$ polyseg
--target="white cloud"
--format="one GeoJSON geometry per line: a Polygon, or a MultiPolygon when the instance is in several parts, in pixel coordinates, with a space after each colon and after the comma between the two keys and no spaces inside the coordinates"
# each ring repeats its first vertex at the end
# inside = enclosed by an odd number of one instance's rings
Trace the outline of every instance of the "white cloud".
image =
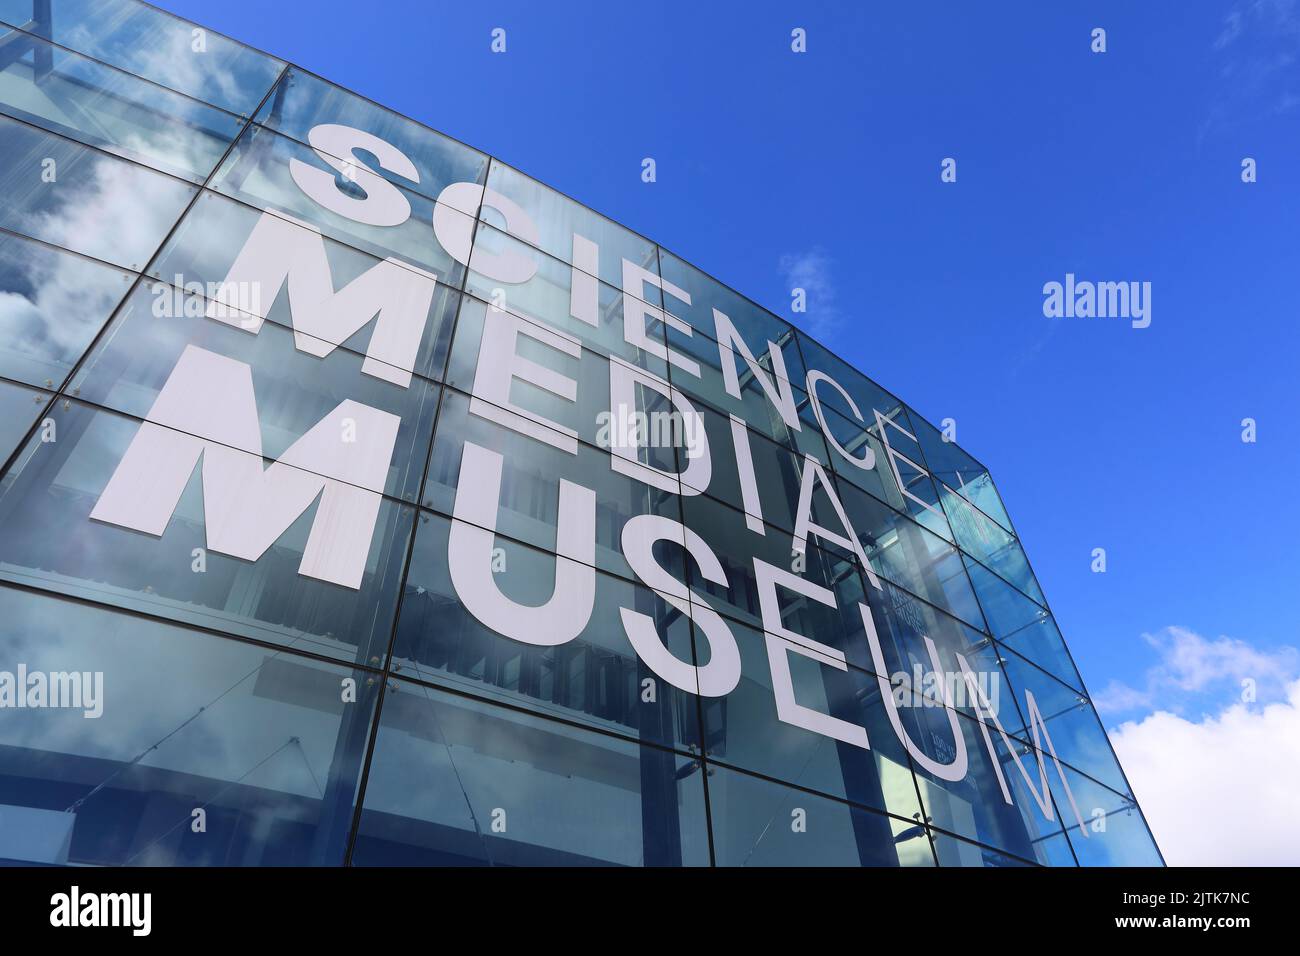
{"type": "Polygon", "coordinates": [[[1244,12],[1240,7],[1229,12],[1225,18],[1223,29],[1213,44],[1214,50],[1221,50],[1235,42],[1243,34],[1244,24],[1244,12]]]}
{"type": "Polygon", "coordinates": [[[1115,750],[1163,853],[1171,865],[1294,865],[1300,861],[1300,822],[1294,812],[1300,787],[1300,651],[1289,645],[1266,651],[1223,635],[1212,641],[1184,627],[1170,627],[1142,638],[1160,657],[1147,671],[1141,689],[1114,682],[1093,699],[1101,712],[1147,712],[1108,731],[1115,750]]]}
{"type": "Polygon", "coordinates": [[[1300,37],[1300,0],[1238,0],[1237,6],[1225,16],[1222,30],[1213,44],[1215,50],[1219,50],[1232,45],[1250,29],[1276,36],[1300,37]]]}
{"type": "Polygon", "coordinates": [[[1151,694],[1131,687],[1118,681],[1113,680],[1101,691],[1092,695],[1094,705],[1100,714],[1110,714],[1127,712],[1151,708],[1151,694]]]}
{"type": "MultiPolygon", "coordinates": [[[[133,72],[171,89],[214,103],[229,105],[246,101],[237,72],[224,67],[228,60],[219,54],[194,49],[194,31],[182,28],[152,32],[148,42],[133,46],[130,68],[133,72]]],[[[111,44],[105,45],[102,38],[83,24],[77,24],[69,33],[69,42],[73,49],[82,50],[114,62],[111,44]]],[[[219,35],[204,33],[205,43],[215,44],[230,43],[219,35]]]]}
{"type": "Polygon", "coordinates": [[[1170,626],[1154,634],[1143,634],[1142,639],[1160,655],[1158,663],[1146,671],[1143,687],[1137,689],[1114,680],[1093,699],[1102,714],[1119,714],[1140,709],[1164,709],[1181,714],[1189,704],[1204,703],[1199,698],[1208,692],[1224,692],[1239,696],[1248,682],[1257,700],[1267,702],[1286,698],[1288,684],[1300,674],[1300,653],[1296,648],[1284,646],[1272,651],[1260,651],[1243,641],[1223,636],[1211,641],[1184,627],[1170,626]]]}
{"type": "Polygon", "coordinates": [[[1300,860],[1300,823],[1296,811],[1300,782],[1300,680],[1289,684],[1285,701],[1258,708],[1238,703],[1196,722],[1163,710],[1109,731],[1111,739],[1136,795],[1169,865],[1296,865],[1300,860]]]}
{"type": "Polygon", "coordinates": [[[819,246],[805,252],[780,256],[778,267],[792,294],[794,289],[803,289],[806,294],[807,312],[803,314],[802,326],[814,337],[823,338],[837,331],[841,316],[836,300],[836,290],[831,278],[831,260],[819,246]]]}
{"type": "Polygon", "coordinates": [[[1214,89],[1208,116],[1199,133],[1198,139],[1217,129],[1267,121],[1300,105],[1300,88],[1297,84],[1296,60],[1300,53],[1300,0],[1240,0],[1224,19],[1222,29],[1213,42],[1214,55],[1219,64],[1219,82],[1214,89]]]}

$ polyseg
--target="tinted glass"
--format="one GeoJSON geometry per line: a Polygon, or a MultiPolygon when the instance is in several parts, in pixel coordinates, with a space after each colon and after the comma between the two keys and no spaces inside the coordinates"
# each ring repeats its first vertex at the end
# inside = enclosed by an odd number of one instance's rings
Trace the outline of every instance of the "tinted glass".
{"type": "MultiPolygon", "coordinates": [[[[1023,758],[1029,778],[1047,803],[1051,816],[1045,814],[1028,786],[1024,775],[1016,768],[1004,741],[996,731],[989,731],[990,750],[975,721],[957,714],[957,731],[962,735],[960,743],[956,742],[947,712],[941,709],[913,708],[906,712],[913,718],[917,744],[930,760],[949,766],[958,756],[958,747],[964,747],[969,770],[960,781],[945,780],[925,767],[917,766],[917,778],[929,822],[936,827],[1028,860],[1051,865],[1058,846],[1048,839],[1062,828],[1050,795],[1042,791],[1034,757],[1023,758]],[[1004,798],[1003,782],[1012,800],[1004,798]]],[[[1021,746],[1013,740],[1012,747],[1021,746]]]]}
{"type": "Polygon", "coordinates": [[[171,866],[341,865],[377,693],[364,672],[71,601],[0,587],[0,613],[6,622],[0,641],[5,666],[24,665],[28,677],[51,675],[49,707],[9,709],[0,725],[0,741],[5,751],[5,827],[0,830],[0,857],[32,864],[171,866]]]}
{"type": "MultiPolygon", "coordinates": [[[[680,522],[679,496],[613,470],[608,453],[583,443],[573,455],[471,411],[470,397],[449,388],[444,395],[422,500],[423,505],[450,517],[454,512],[466,442],[500,455],[502,471],[493,531],[548,551],[554,551],[560,526],[561,482],[580,485],[595,492],[595,567],[637,581],[624,555],[623,536],[629,520],[641,515],[656,515],[680,522]]],[[[676,533],[673,538],[680,548],[683,535],[676,533]]],[[[680,567],[680,551],[674,557],[680,567]]]]}
{"type": "MultiPolygon", "coordinates": [[[[257,115],[256,122],[306,143],[311,143],[311,131],[320,124],[337,124],[364,131],[392,145],[411,161],[417,171],[418,179],[392,178],[396,182],[435,200],[446,186],[459,182],[482,183],[487,171],[487,156],[412,120],[302,70],[290,67],[257,115]]],[[[387,178],[395,176],[390,172],[376,168],[376,172],[387,178]]],[[[351,155],[336,156],[340,160],[354,159],[351,155]]]]}
{"type": "Polygon", "coordinates": [[[476,231],[466,290],[478,298],[508,312],[566,332],[594,351],[619,357],[632,364],[654,371],[661,376],[665,374],[662,323],[652,318],[644,321],[645,336],[657,348],[647,348],[627,341],[625,330],[625,304],[623,291],[589,276],[561,260],[534,250],[521,241],[485,223],[480,223],[476,231]],[[536,271],[523,283],[506,283],[479,269],[491,266],[491,257],[516,256],[536,264],[536,271]]]}
{"type": "Polygon", "coordinates": [[[495,538],[489,586],[517,606],[521,621],[508,637],[474,615],[483,613],[481,603],[468,607],[463,591],[472,572],[469,554],[453,547],[452,531],[464,531],[464,523],[422,512],[393,649],[395,667],[404,675],[506,701],[562,718],[683,749],[698,743],[698,719],[694,680],[689,681],[690,692],[673,687],[645,665],[629,640],[624,622],[629,611],[649,618],[660,643],[685,666],[696,663],[689,622],[659,592],[592,569],[581,569],[591,587],[590,609],[563,589],[558,596],[574,623],[575,635],[562,643],[542,612],[528,612],[549,603],[555,593],[556,557],[499,536],[495,538]]]}
{"type": "MultiPolygon", "coordinates": [[[[1161,866],[1163,861],[1140,810],[1130,797],[1123,797],[1066,767],[1065,775],[1085,823],[1082,827],[1070,816],[1071,825],[1065,832],[1081,866],[1161,866]]],[[[1059,805],[1067,805],[1061,780],[1053,773],[1049,778],[1059,805]]]]}
{"type": "Polygon", "coordinates": [[[659,256],[662,278],[688,292],[691,298],[690,303],[673,295],[666,296],[665,307],[670,313],[683,319],[695,329],[716,340],[720,338],[714,310],[723,313],[755,356],[768,352],[768,343],[775,343],[785,358],[788,379],[797,384],[803,384],[802,364],[795,341],[792,327],[784,320],[763,309],[690,264],[661,248],[659,256]]]}
{"type": "Polygon", "coordinates": [[[8,798],[0,799],[0,861],[87,864],[1055,865],[1160,863],[1160,857],[987,469],[863,371],[884,369],[877,354],[836,352],[643,236],[485,154],[313,75],[136,0],[0,0],[0,616],[0,653],[24,668],[104,680],[101,716],[62,706],[37,721],[29,710],[0,719],[8,798]]]}
{"type": "Polygon", "coordinates": [[[1040,746],[1047,751],[1049,737],[1056,752],[1063,760],[1115,790],[1127,793],[1127,787],[1104,730],[1089,700],[1012,652],[1003,653],[1003,666],[1020,710],[1019,726],[1013,727],[1009,711],[1003,718],[1009,732],[1026,740],[1033,740],[1033,716],[1028,707],[1028,695],[1032,694],[1039,715],[1042,719],[1040,746]]]}
{"type": "MultiPolygon", "coordinates": [[[[538,229],[536,247],[566,262],[573,262],[574,233],[597,245],[597,268],[585,270],[607,283],[653,303],[657,303],[657,287],[651,282],[647,288],[624,287],[624,260],[653,275],[658,276],[658,259],[655,245],[609,219],[579,204],[550,188],[499,162],[493,161],[487,179],[487,188],[511,201],[526,213],[538,229]]],[[[505,229],[506,223],[500,212],[485,202],[481,217],[488,223],[505,229]]]]}
{"type": "Polygon", "coordinates": [[[914,426],[928,467],[935,478],[960,494],[1005,528],[1010,529],[1010,522],[997,491],[987,470],[954,442],[945,441],[942,433],[917,413],[909,409],[909,417],[914,426]]]}
{"type": "Polygon", "coordinates": [[[725,696],[701,701],[709,758],[905,818],[913,818],[920,810],[908,759],[889,723],[878,679],[855,668],[842,668],[806,647],[738,624],[730,625],[741,654],[742,676],[737,688],[725,696]],[[863,729],[870,750],[805,728],[779,714],[773,682],[788,673],[796,705],[863,729]]]}
{"type": "Polygon", "coordinates": [[[6,460],[24,440],[29,429],[35,421],[47,415],[51,394],[8,381],[0,380],[0,461],[6,460]]]}
{"type": "Polygon", "coordinates": [[[409,323],[420,329],[412,344],[385,351],[376,350],[384,364],[428,378],[441,379],[461,296],[445,282],[430,280],[432,293],[427,302],[414,295],[384,295],[396,286],[416,291],[410,284],[414,277],[426,278],[419,273],[382,260],[271,213],[265,213],[214,192],[204,191],[158,254],[150,275],[186,290],[219,299],[229,307],[228,317],[243,327],[248,316],[258,316],[285,327],[303,329],[314,338],[359,353],[369,352],[380,329],[403,328],[409,323]],[[258,253],[261,263],[275,265],[276,285],[231,269],[260,229],[271,229],[269,249],[283,254],[283,260],[271,263],[267,252],[258,253]],[[322,320],[323,306],[356,330],[349,334],[322,320]],[[369,293],[359,294],[371,282],[369,293]],[[323,260],[325,269],[313,266],[323,260]]]}
{"type": "MultiPolygon", "coordinates": [[[[334,211],[314,199],[295,181],[294,172],[309,169],[331,176],[337,195],[353,200],[379,197],[379,192],[368,193],[330,166],[308,146],[263,127],[251,126],[245,130],[210,182],[212,189],[260,209],[270,209],[319,229],[323,234],[382,259],[394,257],[404,263],[432,274],[439,282],[458,287],[463,277],[463,266],[453,258],[435,238],[433,223],[435,201],[403,187],[388,186],[397,206],[410,211],[394,225],[378,225],[334,211]]],[[[468,235],[473,227],[473,217],[441,205],[440,211],[468,235]]]]}
{"type": "Polygon", "coordinates": [[[709,864],[702,768],[691,758],[395,679],[384,702],[352,861],[358,865],[564,865],[687,866],[709,864]]]}
{"type": "Polygon", "coordinates": [[[198,182],[208,176],[243,125],[237,117],[117,69],[54,46],[28,34],[17,32],[7,37],[4,68],[0,70],[0,109],[9,115],[91,145],[131,158],[169,173],[198,182]]]}
{"type": "Polygon", "coordinates": [[[555,431],[666,473],[665,483],[677,488],[678,446],[684,449],[689,436],[683,418],[674,418],[667,383],[653,370],[647,370],[658,384],[649,385],[636,369],[580,346],[576,341],[561,341],[553,331],[467,296],[459,313],[446,374],[447,383],[486,404],[479,411],[500,421],[508,419],[516,429],[530,430],[541,444],[553,444],[555,431]],[[611,418],[611,383],[613,374],[632,381],[632,396],[626,418],[611,418]],[[538,370],[521,375],[520,363],[530,363],[538,370]],[[504,363],[512,363],[508,382],[502,372],[504,363]],[[482,347],[486,337],[497,349],[482,347]],[[547,387],[537,385],[539,377],[547,387]]]}
{"type": "Polygon", "coordinates": [[[1082,690],[1081,680],[1056,625],[1049,612],[968,556],[963,557],[972,584],[992,633],[999,641],[1076,689],[1082,690]]]}
{"type": "Polygon", "coordinates": [[[934,860],[924,826],[879,814],[720,767],[713,767],[708,781],[717,865],[734,867],[793,866],[934,866],[934,860]]]}
{"type": "MultiPolygon", "coordinates": [[[[370,547],[361,567],[360,588],[345,587],[300,572],[318,509],[313,503],[294,519],[290,508],[276,508],[271,514],[290,523],[254,562],[221,553],[208,545],[208,521],[229,522],[234,516],[205,510],[202,469],[195,467],[159,536],[91,519],[91,514],[141,426],[139,421],[77,402],[60,402],[52,414],[58,440],[33,436],[5,476],[0,497],[0,576],[4,579],[350,661],[381,662],[392,627],[400,573],[413,518],[413,508],[385,499],[379,503],[370,547]]],[[[291,473],[262,486],[257,494],[271,494],[291,473]]],[[[253,508],[259,499],[251,495],[243,501],[253,508]]]]}
{"type": "Polygon", "coordinates": [[[46,387],[59,387],[130,288],[131,274],[44,244],[0,232],[0,376],[46,387]]]}
{"type": "Polygon", "coordinates": [[[963,498],[945,487],[941,486],[942,502],[958,544],[968,553],[1037,602],[1043,603],[1044,598],[1017,538],[972,506],[963,498]]]}
{"type": "MultiPolygon", "coordinates": [[[[79,398],[143,419],[181,428],[185,424],[157,404],[163,390],[201,387],[185,378],[190,358],[211,357],[251,378],[251,393],[222,395],[251,422],[246,429],[223,428],[200,434],[203,402],[192,403],[192,432],[256,456],[278,459],[330,416],[356,402],[394,426],[395,438],[375,446],[375,453],[388,458],[381,490],[391,496],[414,501],[422,479],[440,388],[417,377],[406,388],[362,371],[364,357],[268,322],[256,333],[204,316],[208,301],[196,296],[192,301],[167,283],[137,284],[73,380],[79,398]]],[[[344,410],[338,429],[337,443],[369,448],[356,430],[366,428],[370,419],[344,410]]],[[[313,471],[311,460],[301,466],[313,471]]]]}
{"type": "Polygon", "coordinates": [[[0,118],[0,227],[137,271],[143,268],[194,193],[194,187],[145,168],[7,118],[0,118]]]}
{"type": "Polygon", "coordinates": [[[33,20],[32,0],[0,0],[0,18],[11,25],[29,26],[33,33],[179,92],[239,114],[251,114],[274,83],[284,63],[212,31],[191,24],[154,7],[131,0],[49,0],[50,18],[33,20]]]}
{"type": "Polygon", "coordinates": [[[975,628],[985,628],[985,623],[958,552],[951,544],[848,482],[836,483],[848,517],[868,557],[878,574],[902,586],[975,628]]]}

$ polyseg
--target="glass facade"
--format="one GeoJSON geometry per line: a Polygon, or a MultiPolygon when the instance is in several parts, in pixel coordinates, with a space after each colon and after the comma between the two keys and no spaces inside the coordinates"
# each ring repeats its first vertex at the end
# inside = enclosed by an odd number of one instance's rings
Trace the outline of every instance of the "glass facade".
{"type": "Polygon", "coordinates": [[[22,864],[860,866],[1159,865],[1162,861],[987,470],[918,414],[807,335],[645,238],[488,156],[302,70],[134,0],[0,0],[0,620],[0,861],[22,864]]]}

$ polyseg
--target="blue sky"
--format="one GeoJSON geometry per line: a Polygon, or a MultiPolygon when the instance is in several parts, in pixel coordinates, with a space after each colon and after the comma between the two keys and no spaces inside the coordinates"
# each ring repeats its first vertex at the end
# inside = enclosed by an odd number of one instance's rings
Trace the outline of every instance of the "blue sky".
{"type": "MultiPolygon", "coordinates": [[[[1276,758],[1271,738],[1295,724],[1299,502],[1285,489],[1300,460],[1295,392],[1300,301],[1300,4],[1293,0],[969,4],[472,2],[301,3],[165,1],[162,6],[295,62],[497,156],[630,226],[821,337],[826,344],[933,420],[956,418],[959,443],[990,468],[1088,685],[1106,711],[1134,785],[1153,819],[1179,784],[1167,779],[1213,744],[1229,755],[1254,745],[1276,758]],[[1082,279],[1151,282],[1151,327],[1134,330],[1126,320],[1045,318],[1042,286],[1070,272],[1082,279]],[[807,316],[790,315],[791,271],[811,292],[807,316]],[[1242,678],[1258,680],[1259,701],[1239,707],[1242,678]],[[807,29],[808,53],[790,52],[792,28],[807,29]],[[507,54],[489,52],[492,28],[506,29],[507,54]],[[957,159],[957,183],[940,182],[942,158],[957,159]],[[1258,161],[1258,183],[1241,182],[1242,158],[1258,161]],[[1091,573],[1091,550],[1106,548],[1108,572],[1091,573]],[[1242,418],[1257,419],[1258,442],[1241,442],[1242,418]],[[1090,52],[1092,28],[1107,30],[1105,54],[1090,52]],[[641,182],[641,159],[656,159],[657,183],[641,182]],[[1235,714],[1246,737],[1222,737],[1235,714]]],[[[1167,854],[1182,839],[1173,824],[1152,820],[1167,854]]]]}

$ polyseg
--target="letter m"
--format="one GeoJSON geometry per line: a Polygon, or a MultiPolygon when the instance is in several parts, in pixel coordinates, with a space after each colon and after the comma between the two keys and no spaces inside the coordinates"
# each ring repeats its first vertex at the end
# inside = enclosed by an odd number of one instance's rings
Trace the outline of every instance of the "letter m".
{"type": "Polygon", "coordinates": [[[1097,286],[1098,294],[1098,315],[1103,317],[1126,318],[1130,317],[1130,307],[1129,286],[1127,282],[1099,282],[1097,286]]]}
{"type": "Polygon", "coordinates": [[[204,518],[208,549],[254,562],[319,498],[319,502],[298,573],[355,589],[360,588],[400,419],[394,415],[347,399],[291,445],[269,468],[264,468],[260,427],[249,365],[190,345],[184,351],[90,515],[93,519],[161,537],[189,480],[201,459],[204,518]]]}
{"type": "MultiPolygon", "coordinates": [[[[1043,815],[1049,822],[1055,820],[1043,750],[1044,743],[1053,763],[1065,795],[1084,838],[1089,838],[1089,834],[1033,693],[1025,687],[1026,707],[1026,722],[1032,731],[1033,751],[1036,756],[1039,783],[1037,787],[1026,769],[1014,741],[1009,737],[989,700],[964,655],[957,653],[956,658],[967,686],[969,698],[973,702],[978,724],[1005,801],[1012,805],[1013,800],[1001,767],[1001,762],[988,730],[987,721],[991,720],[1020,774],[1027,789],[1043,815]]],[[[1061,825],[1066,828],[1067,822],[1062,818],[1061,825]]]]}
{"type": "Polygon", "coordinates": [[[361,371],[403,387],[408,387],[437,283],[437,277],[391,258],[380,261],[335,292],[324,241],[318,229],[281,215],[264,211],[207,308],[207,316],[257,335],[264,319],[260,309],[253,316],[239,309],[248,302],[263,303],[268,312],[286,282],[296,348],[317,357],[325,357],[378,315],[361,371]]]}

